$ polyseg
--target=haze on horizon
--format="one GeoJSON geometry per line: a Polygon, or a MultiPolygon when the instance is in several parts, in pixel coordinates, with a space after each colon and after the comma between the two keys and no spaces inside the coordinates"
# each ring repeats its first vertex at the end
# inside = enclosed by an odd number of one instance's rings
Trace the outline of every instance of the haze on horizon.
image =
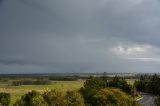
{"type": "Polygon", "coordinates": [[[0,0],[0,73],[62,73],[71,73],[76,72],[80,73],[87,72],[155,72],[160,72],[160,1],[158,0],[0,0]]]}

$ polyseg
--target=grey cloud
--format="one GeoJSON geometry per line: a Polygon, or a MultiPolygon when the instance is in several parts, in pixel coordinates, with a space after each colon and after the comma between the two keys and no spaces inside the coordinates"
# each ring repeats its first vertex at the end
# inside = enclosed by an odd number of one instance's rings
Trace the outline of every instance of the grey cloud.
{"type": "Polygon", "coordinates": [[[41,65],[36,63],[38,62],[34,62],[32,59],[26,58],[20,56],[16,56],[10,57],[4,56],[2,57],[1,55],[0,60],[0,64],[3,65],[15,65],[13,64],[22,65],[41,65]]]}
{"type": "Polygon", "coordinates": [[[3,0],[0,0],[0,4],[1,4],[3,0]]]}
{"type": "Polygon", "coordinates": [[[1,57],[0,60],[0,64],[24,64],[21,60],[21,59],[16,58],[18,57],[14,58],[9,58],[1,57]]]}
{"type": "Polygon", "coordinates": [[[30,1],[26,0],[16,0],[23,4],[38,11],[47,15],[50,17],[54,17],[56,15],[53,15],[57,13],[53,13],[55,12],[45,6],[41,3],[37,2],[34,0],[28,0],[30,1]]]}
{"type": "Polygon", "coordinates": [[[34,0],[6,0],[4,1],[0,0],[1,7],[0,12],[0,62],[1,66],[0,71],[5,70],[8,72],[13,69],[13,72],[26,72],[28,68],[29,72],[98,72],[108,71],[113,72],[121,72],[119,71],[128,72],[128,70],[140,72],[147,71],[153,68],[155,72],[160,68],[155,64],[134,61],[122,59],[117,57],[111,53],[108,52],[109,49],[121,43],[126,44],[127,42],[152,45],[158,48],[160,47],[159,38],[160,16],[159,14],[160,10],[160,4],[158,0],[122,0],[124,1],[116,0],[79,0],[34,0]],[[141,66],[147,67],[145,69],[141,66]]]}

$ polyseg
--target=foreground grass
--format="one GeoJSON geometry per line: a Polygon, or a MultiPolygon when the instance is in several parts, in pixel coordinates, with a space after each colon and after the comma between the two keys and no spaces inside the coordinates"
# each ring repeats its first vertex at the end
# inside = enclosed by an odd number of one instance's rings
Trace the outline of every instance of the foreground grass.
{"type": "Polygon", "coordinates": [[[54,89],[59,90],[63,92],[66,92],[68,90],[77,90],[83,86],[84,81],[80,80],[82,81],[53,81],[52,84],[48,85],[30,85],[14,86],[3,85],[0,85],[0,92],[6,92],[11,94],[11,106],[13,105],[13,103],[23,95],[28,92],[34,90],[41,92],[42,92],[48,89],[54,89]]]}

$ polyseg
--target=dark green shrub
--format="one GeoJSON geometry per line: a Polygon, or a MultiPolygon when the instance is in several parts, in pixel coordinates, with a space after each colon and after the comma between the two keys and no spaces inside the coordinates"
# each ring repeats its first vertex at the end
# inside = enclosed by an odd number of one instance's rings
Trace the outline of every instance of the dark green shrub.
{"type": "Polygon", "coordinates": [[[11,98],[9,93],[5,93],[4,92],[0,93],[0,102],[2,106],[9,106],[10,102],[10,98],[11,98]]]}

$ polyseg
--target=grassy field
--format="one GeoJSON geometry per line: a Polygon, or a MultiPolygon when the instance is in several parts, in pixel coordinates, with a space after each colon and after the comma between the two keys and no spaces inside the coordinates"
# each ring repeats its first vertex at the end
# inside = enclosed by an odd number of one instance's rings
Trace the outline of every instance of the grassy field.
{"type": "Polygon", "coordinates": [[[11,106],[12,106],[12,104],[24,94],[32,90],[36,90],[40,92],[47,90],[53,89],[60,90],[64,92],[68,90],[77,90],[83,86],[84,81],[80,80],[82,81],[53,81],[52,84],[48,85],[31,85],[15,86],[8,86],[6,83],[2,82],[0,84],[0,92],[6,92],[11,94],[11,106]]]}

